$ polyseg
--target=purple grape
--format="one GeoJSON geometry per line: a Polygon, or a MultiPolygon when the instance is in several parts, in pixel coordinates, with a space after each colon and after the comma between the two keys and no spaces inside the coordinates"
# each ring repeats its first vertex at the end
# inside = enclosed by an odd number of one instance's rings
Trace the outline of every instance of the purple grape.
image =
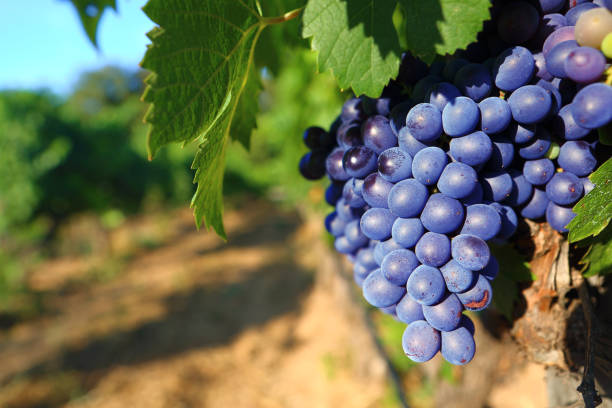
{"type": "Polygon", "coordinates": [[[545,192],[539,189],[535,188],[533,194],[531,198],[526,205],[522,208],[520,213],[522,217],[535,220],[540,218],[544,216],[549,202],[549,200],[545,192]]]}
{"type": "Polygon", "coordinates": [[[378,265],[375,260],[373,252],[374,252],[373,248],[369,247],[367,248],[363,248],[358,251],[356,255],[356,263],[360,263],[362,265],[366,268],[370,270],[377,269],[378,265]]]}
{"type": "Polygon", "coordinates": [[[512,177],[506,172],[500,171],[498,172],[491,172],[483,173],[481,183],[485,200],[499,202],[505,200],[510,194],[512,190],[512,177]]]}
{"type": "Polygon", "coordinates": [[[358,98],[351,98],[345,102],[342,108],[341,118],[343,122],[359,121],[363,119],[365,116],[362,105],[362,100],[358,98]]]}
{"type": "Polygon", "coordinates": [[[312,150],[316,149],[320,147],[320,143],[319,143],[321,136],[325,134],[325,130],[319,127],[314,126],[306,129],[303,134],[303,142],[308,148],[312,150]]]}
{"type": "Polygon", "coordinates": [[[385,278],[380,269],[377,269],[370,273],[364,281],[362,288],[364,298],[372,305],[376,307],[387,307],[397,303],[405,294],[406,290],[402,287],[394,285],[385,278]]]}
{"type": "Polygon", "coordinates": [[[475,343],[470,328],[460,325],[459,327],[451,331],[441,333],[441,352],[444,358],[450,363],[456,365],[464,365],[468,363],[473,359],[475,352],[475,343]]]}
{"type": "Polygon", "coordinates": [[[496,258],[492,255],[491,256],[489,262],[486,267],[482,270],[481,269],[480,274],[490,281],[495,279],[499,272],[499,264],[496,258]]]}
{"type": "Polygon", "coordinates": [[[467,291],[457,294],[458,298],[467,310],[476,311],[482,310],[488,307],[492,299],[493,292],[489,280],[484,277],[483,275],[479,274],[475,285],[467,291]]]}
{"type": "Polygon", "coordinates": [[[563,7],[566,2],[566,0],[538,0],[537,2],[541,9],[543,13],[552,13],[558,11],[563,7]]]}
{"type": "Polygon", "coordinates": [[[548,115],[552,105],[552,101],[550,95],[541,87],[534,85],[526,85],[519,88],[510,95],[508,102],[511,109],[513,118],[518,122],[522,124],[531,124],[543,121],[548,115]]]}
{"type": "Polygon", "coordinates": [[[450,102],[461,95],[460,91],[454,85],[447,82],[443,82],[435,84],[431,87],[428,93],[428,102],[433,105],[437,107],[441,111],[443,111],[444,107],[450,102]]]}
{"type": "Polygon", "coordinates": [[[499,233],[496,237],[496,240],[503,240],[507,239],[514,234],[518,225],[518,219],[513,209],[509,206],[494,202],[489,204],[498,211],[502,220],[502,225],[501,229],[499,233]]]}
{"type": "Polygon", "coordinates": [[[406,294],[396,306],[396,310],[397,318],[404,323],[409,324],[415,321],[425,319],[423,314],[422,307],[419,303],[414,300],[410,295],[406,294]]]}
{"type": "Polygon", "coordinates": [[[506,50],[496,58],[493,68],[493,75],[495,79],[495,85],[500,89],[506,91],[513,91],[528,83],[533,76],[535,65],[534,57],[528,49],[520,46],[516,46],[506,50]]]}
{"type": "Polygon", "coordinates": [[[572,114],[572,104],[569,104],[562,107],[553,121],[553,128],[556,134],[563,135],[566,140],[576,140],[581,139],[588,135],[591,129],[584,128],[576,123],[572,114]]]}
{"type": "Polygon", "coordinates": [[[340,253],[345,254],[351,254],[358,250],[360,246],[350,242],[345,236],[340,236],[335,239],[334,244],[335,249],[340,253]]]}
{"type": "Polygon", "coordinates": [[[508,2],[502,9],[497,20],[497,31],[502,40],[510,44],[520,44],[525,42],[531,38],[537,31],[540,17],[538,11],[531,5],[524,1],[508,2]]]}
{"type": "Polygon", "coordinates": [[[390,117],[389,124],[394,134],[399,137],[399,133],[401,128],[405,126],[406,117],[411,108],[412,108],[413,104],[409,99],[395,106],[390,113],[390,117]]]}
{"type": "Polygon", "coordinates": [[[537,125],[530,125],[526,124],[522,125],[516,122],[511,122],[505,134],[511,140],[517,144],[524,144],[530,141],[536,136],[537,125]]]}
{"type": "Polygon", "coordinates": [[[552,177],[555,173],[555,169],[554,165],[552,161],[548,159],[539,159],[535,160],[529,160],[525,161],[523,168],[523,173],[525,178],[530,184],[535,185],[543,185],[547,183],[552,177]]]}
{"type": "Polygon", "coordinates": [[[481,130],[489,135],[503,132],[509,125],[512,120],[511,110],[506,100],[496,97],[487,97],[478,104],[480,112],[481,122],[481,130]]]}
{"type": "Polygon", "coordinates": [[[510,174],[512,178],[512,189],[510,194],[505,202],[514,207],[522,205],[530,199],[533,193],[533,187],[526,179],[522,173],[516,170],[511,170],[510,174]]]}
{"type": "Polygon", "coordinates": [[[414,158],[417,153],[421,150],[431,146],[430,144],[426,144],[419,141],[412,136],[407,127],[404,127],[400,129],[398,136],[398,141],[399,147],[403,150],[407,152],[414,158]]]}
{"type": "Polygon", "coordinates": [[[579,4],[574,7],[570,8],[565,15],[567,20],[567,24],[571,26],[575,26],[578,19],[583,13],[594,8],[597,8],[598,6],[590,2],[585,2],[580,4],[579,4]]]}
{"type": "Polygon", "coordinates": [[[389,121],[385,116],[377,115],[367,119],[363,127],[363,144],[378,154],[389,148],[397,145],[397,138],[389,125],[389,121]]]}
{"type": "Polygon", "coordinates": [[[550,115],[554,115],[558,113],[558,112],[562,106],[562,95],[556,85],[550,82],[543,80],[538,80],[536,85],[545,90],[549,95],[551,99],[551,109],[549,113],[550,115]]]}
{"type": "Polygon", "coordinates": [[[520,157],[524,159],[530,160],[537,159],[544,157],[547,153],[551,145],[550,134],[542,126],[538,131],[537,137],[533,139],[528,143],[519,148],[518,152],[520,157]]]}
{"type": "Polygon", "coordinates": [[[364,211],[362,208],[354,208],[348,205],[348,203],[341,197],[336,204],[336,210],[338,217],[347,222],[351,221],[355,219],[359,219],[364,211]]]}
{"type": "Polygon", "coordinates": [[[471,167],[466,164],[454,162],[447,165],[441,175],[438,181],[437,186],[440,192],[450,197],[458,199],[466,197],[475,189],[478,182],[477,172],[471,167]]]}
{"type": "Polygon", "coordinates": [[[392,239],[387,239],[389,240],[378,242],[374,247],[373,254],[377,265],[381,265],[386,255],[394,250],[399,249],[403,249],[403,247],[397,243],[392,239]]]}
{"type": "Polygon", "coordinates": [[[337,144],[342,148],[347,149],[354,146],[359,146],[363,145],[363,140],[361,132],[361,127],[358,123],[352,122],[341,124],[338,130],[336,136],[337,144]]]}
{"type": "Polygon", "coordinates": [[[578,83],[589,83],[596,82],[602,75],[606,67],[606,60],[601,51],[590,47],[580,47],[573,50],[568,54],[564,64],[564,69],[567,76],[568,77],[578,83]]]}
{"type": "Polygon", "coordinates": [[[388,208],[388,196],[393,184],[385,180],[377,173],[371,173],[364,181],[362,191],[362,195],[367,204],[373,207],[388,208]]]}
{"type": "Polygon", "coordinates": [[[362,193],[363,180],[354,178],[350,178],[345,184],[343,189],[342,196],[346,203],[351,207],[360,208],[366,205],[365,201],[363,200],[362,193]]]}
{"type": "Polygon", "coordinates": [[[394,183],[412,177],[412,157],[405,151],[398,147],[392,147],[382,152],[378,158],[378,170],[381,177],[387,181],[394,183]]]}
{"type": "Polygon", "coordinates": [[[428,147],[421,150],[413,156],[412,169],[413,177],[421,183],[425,185],[432,185],[436,184],[448,161],[446,153],[441,149],[437,147],[428,147]]]}
{"type": "Polygon", "coordinates": [[[499,135],[491,137],[492,143],[492,154],[486,165],[487,170],[496,171],[506,170],[512,164],[514,157],[514,145],[511,140],[504,136],[499,135]]]}
{"type": "Polygon", "coordinates": [[[565,71],[565,62],[570,53],[579,47],[575,40],[568,40],[557,44],[546,54],[545,58],[547,71],[552,75],[559,78],[565,78],[567,75],[565,71]]]}
{"type": "Polygon", "coordinates": [[[551,33],[545,41],[542,47],[542,52],[545,58],[553,47],[562,42],[571,40],[575,40],[574,33],[574,26],[565,26],[558,29],[551,33]]]}
{"type": "Polygon", "coordinates": [[[434,141],[439,138],[442,132],[442,119],[440,110],[435,106],[429,103],[421,103],[414,106],[407,115],[406,122],[406,126],[414,137],[418,140],[424,143],[429,143],[434,141]]]}
{"type": "Polygon", "coordinates": [[[364,266],[358,262],[356,262],[353,266],[353,276],[355,281],[359,287],[362,287],[363,283],[363,282],[372,271],[364,266]]]}
{"type": "Polygon", "coordinates": [[[597,160],[594,156],[588,143],[584,141],[567,141],[561,146],[557,162],[564,170],[580,177],[586,176],[593,172],[597,164],[597,160]]]}
{"type": "Polygon", "coordinates": [[[477,104],[470,98],[461,96],[448,103],[445,107],[442,113],[442,121],[444,132],[452,137],[461,136],[465,135],[473,131],[478,125],[480,118],[480,112],[477,104]]]}
{"type": "Polygon", "coordinates": [[[579,126],[590,129],[598,128],[604,126],[612,120],[612,87],[602,83],[590,84],[580,90],[576,95],[571,106],[571,110],[574,120],[579,126]]]}
{"type": "Polygon", "coordinates": [[[392,213],[400,217],[406,218],[418,216],[423,209],[428,199],[429,195],[428,189],[421,183],[414,179],[407,179],[399,182],[392,187],[388,195],[388,207],[392,213]]]}
{"type": "Polygon", "coordinates": [[[412,99],[416,102],[423,102],[427,95],[427,91],[435,84],[442,81],[440,77],[436,75],[428,75],[417,82],[414,87],[412,93],[412,99]]]}
{"type": "Polygon", "coordinates": [[[397,243],[406,248],[410,248],[414,247],[425,231],[423,226],[419,218],[397,218],[394,223],[392,229],[392,237],[397,243]]]}
{"type": "Polygon", "coordinates": [[[442,301],[434,305],[426,306],[427,305],[422,306],[423,314],[426,320],[431,326],[440,331],[447,332],[456,329],[460,322],[464,308],[460,301],[454,293],[447,293],[442,301]]]}
{"type": "Polygon", "coordinates": [[[479,102],[491,94],[492,84],[492,80],[488,69],[483,64],[468,64],[459,69],[455,77],[454,83],[464,95],[472,99],[476,102],[479,102]]]}
{"type": "Polygon", "coordinates": [[[450,152],[452,157],[459,162],[464,163],[470,166],[478,166],[488,161],[491,156],[493,149],[491,140],[487,134],[481,131],[477,131],[465,136],[453,138],[450,143],[450,152]]]}
{"type": "Polygon", "coordinates": [[[546,194],[549,200],[559,205],[569,205],[575,203],[581,196],[583,192],[583,186],[581,181],[574,174],[567,172],[556,173],[546,185],[546,194]]]}
{"type": "Polygon", "coordinates": [[[325,199],[328,204],[332,206],[335,206],[338,200],[342,197],[343,189],[345,183],[341,182],[333,182],[327,187],[325,193],[325,199]]]}
{"type": "Polygon", "coordinates": [[[419,262],[413,252],[407,249],[397,249],[387,254],[383,259],[381,266],[382,273],[387,280],[392,283],[399,286],[404,286],[414,269],[419,266],[419,262]]]}
{"type": "Polygon", "coordinates": [[[344,235],[351,245],[358,247],[362,247],[369,243],[369,239],[362,232],[360,226],[360,220],[354,220],[347,223],[344,231],[344,235]]]}
{"type": "Polygon", "coordinates": [[[464,218],[464,214],[463,205],[457,200],[440,193],[430,196],[421,214],[421,221],[424,227],[430,231],[445,234],[455,231],[462,225],[464,218]]]}
{"type": "Polygon", "coordinates": [[[551,227],[556,230],[563,233],[568,231],[566,227],[569,223],[576,215],[570,207],[560,206],[551,201],[548,204],[546,211],[546,220],[551,227]]]}
{"type": "Polygon", "coordinates": [[[321,152],[314,151],[306,153],[301,159],[299,163],[299,168],[301,175],[305,178],[309,180],[316,180],[322,178],[325,174],[326,170],[325,163],[325,152],[321,156],[321,152]]]}
{"type": "Polygon", "coordinates": [[[327,173],[332,180],[339,181],[347,181],[350,177],[344,169],[343,164],[343,158],[345,151],[343,148],[335,148],[329,155],[326,160],[326,169],[327,173]]]}
{"type": "Polygon", "coordinates": [[[343,165],[346,172],[350,177],[364,178],[377,168],[377,158],[375,152],[365,146],[356,146],[348,149],[343,156],[343,165]]]}
{"type": "Polygon", "coordinates": [[[402,345],[404,352],[412,361],[419,362],[425,362],[434,357],[436,353],[440,350],[441,340],[440,332],[431,327],[425,320],[417,320],[409,324],[404,331],[402,338],[402,345]]]}
{"type": "Polygon", "coordinates": [[[481,270],[488,264],[490,256],[490,251],[486,242],[477,236],[468,234],[460,234],[453,238],[451,242],[451,248],[452,256],[459,264],[465,268],[475,271],[481,270]]]}
{"type": "Polygon", "coordinates": [[[441,301],[446,289],[444,280],[439,270],[434,267],[424,265],[420,265],[411,273],[406,285],[407,291],[408,293],[414,300],[423,305],[431,305],[441,301]]]}
{"type": "Polygon", "coordinates": [[[499,213],[492,207],[486,204],[475,204],[467,207],[465,221],[460,233],[474,235],[484,240],[489,240],[495,237],[500,232],[502,223],[499,213]]]}
{"type": "Polygon", "coordinates": [[[442,76],[445,80],[453,82],[458,70],[469,63],[466,59],[460,58],[455,58],[447,62],[442,72],[442,76]]]}
{"type": "Polygon", "coordinates": [[[482,186],[479,181],[475,186],[473,190],[469,195],[465,197],[460,200],[464,205],[469,205],[481,203],[483,199],[484,194],[482,186]]]}
{"type": "Polygon", "coordinates": [[[456,260],[452,259],[449,262],[440,268],[448,290],[455,293],[465,291],[472,287],[476,280],[477,273],[463,267],[456,260]]]}
{"type": "Polygon", "coordinates": [[[553,76],[547,71],[546,66],[544,55],[540,52],[533,55],[534,56],[535,70],[535,75],[539,78],[548,81],[552,80],[553,76]]]}
{"type": "Polygon", "coordinates": [[[450,258],[450,241],[447,235],[430,232],[426,232],[417,243],[415,249],[415,253],[417,258],[422,264],[430,266],[437,267],[444,265],[450,258]]]}
{"type": "Polygon", "coordinates": [[[586,195],[595,188],[595,185],[590,181],[588,177],[579,178],[583,184],[584,190],[584,195],[586,195]]]}
{"type": "Polygon", "coordinates": [[[364,235],[371,239],[380,240],[385,240],[391,236],[391,230],[396,217],[387,208],[370,208],[361,216],[360,225],[361,229],[364,235]]]}
{"type": "Polygon", "coordinates": [[[332,236],[337,237],[343,235],[346,224],[346,222],[339,217],[335,211],[326,216],[325,221],[325,226],[327,230],[332,236]]]}

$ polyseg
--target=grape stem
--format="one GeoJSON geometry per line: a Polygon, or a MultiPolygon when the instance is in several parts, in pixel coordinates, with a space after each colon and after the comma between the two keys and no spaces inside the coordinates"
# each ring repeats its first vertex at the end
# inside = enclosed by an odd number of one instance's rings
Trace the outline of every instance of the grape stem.
{"type": "Polygon", "coordinates": [[[582,381],[577,390],[582,394],[586,408],[592,408],[596,407],[602,403],[602,399],[597,392],[595,385],[593,366],[594,368],[594,338],[598,331],[597,318],[595,317],[589,293],[589,285],[585,278],[579,288],[579,294],[581,301],[586,324],[586,332],[585,363],[582,381]]]}
{"type": "Polygon", "coordinates": [[[303,11],[304,7],[302,7],[297,9],[290,11],[286,13],[281,16],[273,17],[264,17],[260,20],[266,25],[277,24],[282,23],[293,19],[297,17],[303,11]]]}

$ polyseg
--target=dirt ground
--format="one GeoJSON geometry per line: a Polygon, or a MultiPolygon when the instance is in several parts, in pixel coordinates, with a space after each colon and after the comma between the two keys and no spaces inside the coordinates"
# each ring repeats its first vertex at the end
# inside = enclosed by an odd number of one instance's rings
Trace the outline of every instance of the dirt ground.
{"type": "MultiPolygon", "coordinates": [[[[30,287],[43,294],[44,312],[41,317],[19,323],[0,333],[0,407],[232,407],[401,407],[393,384],[421,384],[428,368],[394,382],[391,369],[374,337],[364,309],[339,273],[342,264],[325,248],[320,222],[302,222],[296,213],[285,212],[265,202],[257,202],[242,210],[229,212],[225,218],[230,243],[225,243],[211,233],[197,232],[188,209],[159,217],[134,218],[104,237],[84,244],[93,251],[87,256],[68,254],[40,264],[29,276],[30,287]]],[[[494,361],[507,375],[484,397],[491,408],[546,406],[543,368],[495,356],[494,361]]],[[[63,238],[69,247],[92,235],[92,226],[85,222],[66,229],[63,238]]],[[[418,402],[414,406],[433,406],[431,396],[418,402]]],[[[462,393],[455,384],[454,393],[462,393]]],[[[439,361],[428,367],[439,367],[439,361]]]]}

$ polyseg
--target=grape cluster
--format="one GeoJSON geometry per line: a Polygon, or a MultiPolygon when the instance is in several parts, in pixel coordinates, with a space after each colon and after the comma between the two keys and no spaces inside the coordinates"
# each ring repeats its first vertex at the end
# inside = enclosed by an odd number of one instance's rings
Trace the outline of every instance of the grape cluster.
{"type": "Polygon", "coordinates": [[[331,181],[324,198],[336,209],[325,218],[325,227],[335,238],[335,248],[354,264],[354,277],[367,302],[407,324],[402,340],[404,353],[414,361],[425,362],[439,351],[448,362],[459,365],[469,363],[475,354],[474,324],[463,312],[486,309],[492,298],[491,282],[500,269],[486,242],[506,242],[516,230],[520,217],[545,221],[561,233],[575,215],[571,207],[594,187],[587,177],[609,152],[599,145],[596,130],[612,122],[612,87],[604,82],[612,51],[612,1],[541,0],[537,1],[496,1],[477,41],[458,53],[427,65],[407,53],[403,55],[399,76],[385,88],[380,98],[350,98],[328,132],[320,128],[308,128],[304,135],[305,144],[313,150],[301,159],[300,169],[305,177],[313,180],[326,174],[331,181]]]}

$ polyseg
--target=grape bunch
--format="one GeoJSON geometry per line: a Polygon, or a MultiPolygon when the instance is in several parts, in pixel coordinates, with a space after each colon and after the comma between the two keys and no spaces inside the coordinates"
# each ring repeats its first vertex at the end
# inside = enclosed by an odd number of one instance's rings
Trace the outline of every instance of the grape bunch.
{"type": "Polygon", "coordinates": [[[328,132],[321,128],[306,129],[304,143],[313,150],[301,159],[300,170],[308,180],[327,176],[331,181],[324,198],[335,209],[325,219],[325,227],[335,239],[335,249],[352,261],[354,278],[369,303],[407,325],[401,341],[405,354],[414,361],[425,362],[439,352],[451,364],[464,365],[475,356],[474,325],[464,311],[481,311],[492,302],[491,282],[500,270],[487,242],[505,243],[512,238],[520,219],[544,220],[562,234],[575,214],[571,206],[595,187],[587,178],[611,152],[598,142],[597,131],[612,122],[612,78],[609,61],[612,56],[612,0],[493,1],[490,20],[486,22],[476,42],[453,55],[438,59],[428,66],[408,53],[403,54],[398,78],[390,82],[379,98],[357,97],[347,100],[328,132]]]}

